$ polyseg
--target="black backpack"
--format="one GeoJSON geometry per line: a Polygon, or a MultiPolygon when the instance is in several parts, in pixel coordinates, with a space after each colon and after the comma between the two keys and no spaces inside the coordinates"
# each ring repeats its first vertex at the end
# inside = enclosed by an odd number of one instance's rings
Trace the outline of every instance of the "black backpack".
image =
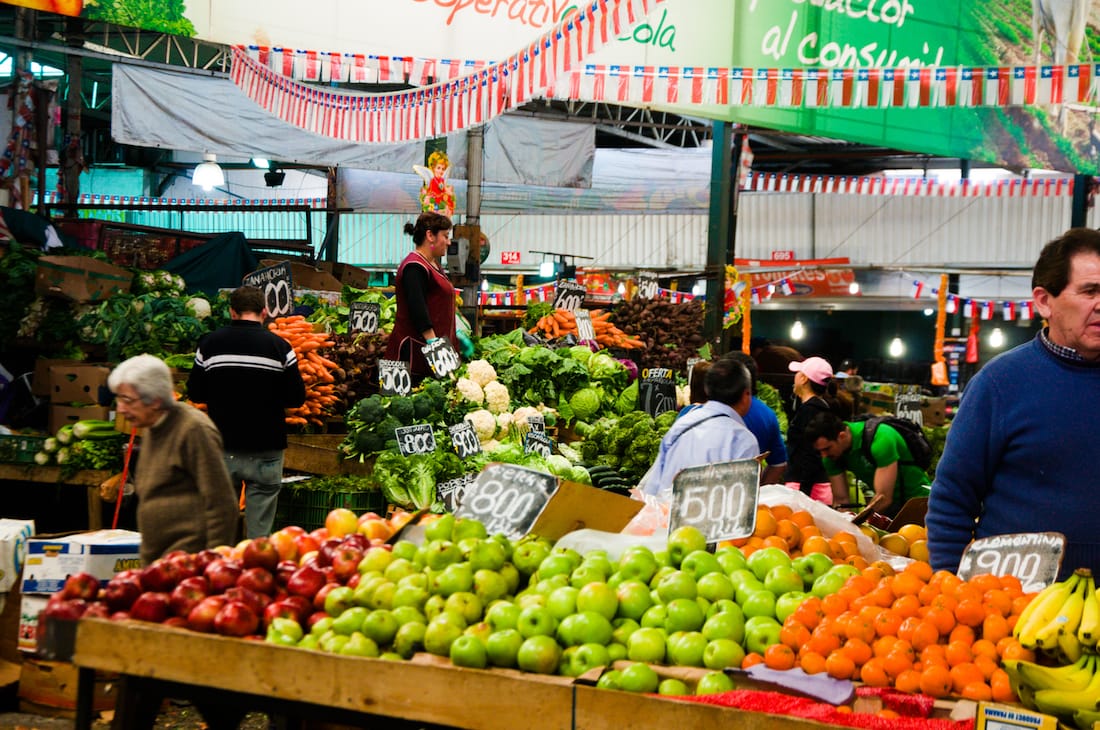
{"type": "Polygon", "coordinates": [[[877,427],[884,423],[890,426],[900,433],[913,458],[910,462],[899,462],[915,464],[926,471],[930,466],[932,458],[932,448],[923,431],[922,427],[914,422],[909,420],[890,415],[862,415],[856,417],[853,421],[861,421],[865,423],[863,434],[861,450],[866,459],[871,463],[875,463],[872,457],[871,447],[877,427]]]}

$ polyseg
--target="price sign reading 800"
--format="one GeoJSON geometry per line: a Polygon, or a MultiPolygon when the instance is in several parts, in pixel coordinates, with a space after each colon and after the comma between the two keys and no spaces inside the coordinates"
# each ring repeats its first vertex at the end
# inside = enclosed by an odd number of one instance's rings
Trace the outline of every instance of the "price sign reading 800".
{"type": "Polygon", "coordinates": [[[509,537],[518,538],[528,533],[557,487],[557,479],[549,474],[510,465],[492,464],[484,469],[472,485],[467,488],[455,513],[456,517],[474,518],[482,522],[490,534],[499,532],[509,537]]]}
{"type": "Polygon", "coordinates": [[[423,453],[430,453],[436,450],[436,443],[432,426],[425,424],[399,427],[394,430],[400,453],[406,456],[423,453]]]}
{"type": "Polygon", "coordinates": [[[759,479],[759,464],[754,458],[683,469],[675,476],[673,484],[673,499],[669,527],[670,532],[683,525],[691,525],[699,529],[706,537],[708,542],[745,537],[752,534],[755,524],[759,479]]]}
{"type": "Polygon", "coordinates": [[[412,391],[412,379],[408,364],[402,361],[380,359],[379,364],[379,378],[380,394],[384,396],[407,395],[412,391]]]}
{"type": "Polygon", "coordinates": [[[555,298],[553,304],[554,308],[570,311],[574,311],[580,308],[583,304],[586,294],[586,287],[574,281],[564,280],[557,281],[555,298]]]}
{"type": "Polygon", "coordinates": [[[979,574],[986,573],[998,576],[1011,575],[1019,579],[1025,592],[1036,592],[1055,582],[1059,573],[1065,546],[1065,535],[1055,532],[998,535],[974,540],[967,548],[961,558],[957,574],[965,580],[979,574]]]}
{"type": "Polygon", "coordinates": [[[258,270],[247,275],[243,279],[243,284],[257,287],[263,292],[265,305],[269,317],[287,316],[293,313],[293,294],[289,264],[285,262],[280,264],[258,270]]]}
{"type": "Polygon", "coordinates": [[[352,302],[349,311],[349,333],[363,333],[372,334],[378,330],[381,308],[378,302],[352,302]]]}

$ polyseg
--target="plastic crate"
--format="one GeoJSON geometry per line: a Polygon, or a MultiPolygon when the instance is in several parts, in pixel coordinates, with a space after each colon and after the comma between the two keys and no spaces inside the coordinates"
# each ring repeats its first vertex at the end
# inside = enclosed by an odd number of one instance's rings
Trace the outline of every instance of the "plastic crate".
{"type": "Polygon", "coordinates": [[[349,509],[360,515],[367,512],[374,512],[381,515],[385,514],[387,507],[387,502],[381,490],[376,490],[337,492],[332,493],[333,499],[332,508],[343,507],[349,509]]]}
{"type": "Polygon", "coordinates": [[[387,504],[381,490],[347,491],[315,490],[304,487],[296,489],[285,485],[280,491],[276,508],[274,528],[279,529],[291,525],[297,525],[308,531],[324,527],[325,519],[331,510],[338,507],[345,507],[359,514],[371,511],[384,514],[387,504]]]}
{"type": "Polygon", "coordinates": [[[0,463],[23,463],[27,464],[34,463],[34,455],[40,451],[47,437],[41,436],[14,434],[1,434],[0,439],[0,463]]]}

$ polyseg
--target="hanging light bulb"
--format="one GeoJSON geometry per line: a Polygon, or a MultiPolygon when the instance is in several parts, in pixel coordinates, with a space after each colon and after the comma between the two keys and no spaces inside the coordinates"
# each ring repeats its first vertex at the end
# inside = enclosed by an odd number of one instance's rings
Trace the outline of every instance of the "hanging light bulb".
{"type": "Polygon", "coordinates": [[[890,356],[894,358],[899,358],[904,354],[905,350],[904,344],[900,337],[895,336],[890,343],[888,350],[890,356]]]}
{"type": "Polygon", "coordinates": [[[196,167],[193,173],[192,180],[193,184],[202,187],[204,191],[209,191],[213,188],[225,184],[225,179],[223,171],[217,163],[215,154],[208,153],[203,155],[203,162],[196,167]]]}
{"type": "Polygon", "coordinates": [[[617,289],[617,293],[620,295],[625,295],[626,291],[625,283],[621,282],[618,285],[617,289]]]}
{"type": "Polygon", "coordinates": [[[849,284],[848,290],[850,295],[855,295],[859,294],[860,290],[860,283],[854,281],[849,284]]]}
{"type": "Polygon", "coordinates": [[[805,335],[805,329],[800,319],[796,319],[792,325],[790,332],[790,336],[792,340],[799,341],[803,339],[805,335]]]}
{"type": "Polygon", "coordinates": [[[923,311],[923,315],[926,316],[932,316],[935,312],[935,310],[931,308],[925,308],[923,311]]]}
{"type": "Polygon", "coordinates": [[[486,292],[489,290],[489,283],[487,279],[483,279],[481,283],[481,291],[486,292]]]}
{"type": "Polygon", "coordinates": [[[989,339],[989,344],[993,349],[1001,348],[1004,344],[1004,336],[1000,327],[995,327],[991,333],[989,339]]]}
{"type": "Polygon", "coordinates": [[[262,169],[270,169],[270,162],[268,159],[260,157],[255,157],[250,160],[252,164],[255,168],[262,169]]]}
{"type": "Polygon", "coordinates": [[[701,296],[705,295],[706,291],[706,279],[697,279],[692,289],[692,294],[695,296],[701,296]]]}

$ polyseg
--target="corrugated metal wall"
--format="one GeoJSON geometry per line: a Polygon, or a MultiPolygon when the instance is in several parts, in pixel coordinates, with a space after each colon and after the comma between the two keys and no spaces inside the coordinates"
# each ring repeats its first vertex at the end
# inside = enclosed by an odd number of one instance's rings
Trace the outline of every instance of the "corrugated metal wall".
{"type": "MultiPolygon", "coordinates": [[[[847,257],[856,265],[927,267],[1031,268],[1042,244],[1069,228],[1071,205],[1070,197],[948,198],[806,194],[749,194],[741,197],[735,252],[738,258],[769,258],[774,250],[794,251],[797,259],[847,257]]],[[[481,225],[491,243],[492,252],[484,268],[489,272],[534,269],[545,257],[531,251],[545,251],[590,257],[598,266],[616,269],[700,270],[705,265],[708,223],[706,214],[519,214],[482,216],[481,225]],[[521,251],[519,267],[501,267],[500,251],[521,251]]],[[[340,234],[340,261],[392,269],[411,248],[411,240],[402,233],[404,222],[414,220],[411,214],[342,214],[340,234]]],[[[1096,228],[1098,214],[1092,210],[1089,225],[1096,228]]]]}

